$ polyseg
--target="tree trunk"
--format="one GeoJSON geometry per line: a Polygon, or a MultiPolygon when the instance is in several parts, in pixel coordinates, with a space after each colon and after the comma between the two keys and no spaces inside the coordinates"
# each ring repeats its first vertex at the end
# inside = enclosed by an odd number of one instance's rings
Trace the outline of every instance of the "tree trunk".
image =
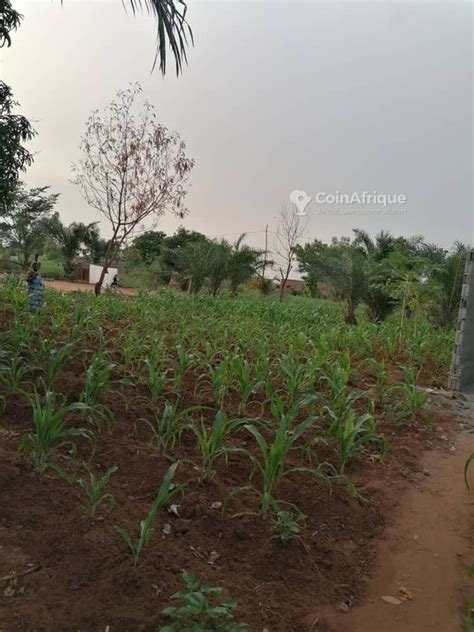
{"type": "Polygon", "coordinates": [[[344,319],[347,325],[348,324],[353,325],[357,325],[357,319],[355,313],[355,307],[352,301],[348,299],[347,307],[347,311],[344,319]]]}
{"type": "Polygon", "coordinates": [[[264,258],[261,276],[260,289],[260,295],[263,296],[264,294],[264,284],[265,274],[267,263],[267,259],[268,237],[268,225],[266,225],[265,232],[265,241],[264,258]]]}
{"type": "Polygon", "coordinates": [[[104,261],[101,274],[99,280],[95,285],[95,295],[98,296],[101,294],[101,289],[110,264],[113,259],[114,254],[115,254],[113,249],[118,231],[118,226],[114,232],[114,233],[112,238],[109,243],[105,254],[104,261]]]}
{"type": "Polygon", "coordinates": [[[280,274],[282,278],[281,283],[280,281],[279,301],[282,302],[286,284],[288,280],[291,269],[288,265],[285,276],[281,270],[280,269],[280,274]]]}
{"type": "Polygon", "coordinates": [[[280,284],[279,297],[279,301],[282,302],[283,300],[283,295],[285,287],[286,281],[281,281],[280,284]]]}

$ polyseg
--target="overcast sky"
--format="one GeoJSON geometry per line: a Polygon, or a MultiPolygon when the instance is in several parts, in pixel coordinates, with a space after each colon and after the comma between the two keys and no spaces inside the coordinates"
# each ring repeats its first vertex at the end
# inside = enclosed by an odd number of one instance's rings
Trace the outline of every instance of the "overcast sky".
{"type": "Polygon", "coordinates": [[[189,65],[178,79],[171,70],[165,79],[151,69],[154,55],[155,33],[153,17],[127,15],[120,1],[14,2],[25,18],[9,50],[0,50],[1,76],[11,85],[25,115],[35,120],[38,136],[32,144],[37,156],[25,179],[29,185],[49,185],[62,195],[58,207],[64,221],[94,221],[100,218],[86,205],[75,186],[69,183],[71,161],[79,159],[78,145],[89,111],[107,104],[119,89],[139,80],[148,99],[155,105],[160,121],[181,134],[196,161],[187,202],[190,212],[184,223],[170,217],[161,221],[161,229],[172,233],[180,223],[213,236],[235,237],[248,231],[250,244],[262,244],[265,225],[275,228],[277,212],[296,188],[314,197],[319,193],[376,191],[406,195],[407,203],[388,206],[389,213],[367,214],[382,206],[318,204],[314,198],[306,209],[310,220],[307,238],[350,235],[353,227],[365,228],[372,234],[382,229],[405,235],[419,234],[447,246],[456,239],[473,243],[472,152],[472,6],[470,2],[254,2],[203,2],[189,0],[188,18],[194,30],[195,46],[189,53],[189,65]]]}

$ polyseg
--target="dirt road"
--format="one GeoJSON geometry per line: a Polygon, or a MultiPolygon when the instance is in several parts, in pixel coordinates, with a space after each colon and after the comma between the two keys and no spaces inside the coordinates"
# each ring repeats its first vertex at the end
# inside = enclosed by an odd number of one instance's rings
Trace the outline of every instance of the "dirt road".
{"type": "MultiPolygon", "coordinates": [[[[78,282],[72,282],[60,280],[53,280],[43,279],[45,286],[53,288],[61,292],[71,292],[75,291],[94,292],[94,285],[86,283],[78,282]]],[[[129,296],[136,296],[136,291],[131,288],[119,288],[118,293],[129,296]]]]}
{"type": "MultiPolygon", "coordinates": [[[[375,573],[370,583],[367,598],[362,606],[351,608],[347,613],[340,613],[334,607],[314,613],[306,620],[316,631],[329,629],[340,632],[459,632],[463,629],[467,603],[474,598],[474,578],[469,577],[465,569],[474,562],[474,490],[470,493],[466,490],[463,479],[463,469],[466,458],[474,449],[474,436],[458,431],[446,444],[446,451],[437,450],[427,453],[424,458],[424,476],[420,483],[408,490],[401,500],[394,518],[378,548],[375,573]],[[395,598],[399,603],[389,603],[381,597],[395,598]]],[[[470,472],[474,487],[474,466],[470,472]]]]}

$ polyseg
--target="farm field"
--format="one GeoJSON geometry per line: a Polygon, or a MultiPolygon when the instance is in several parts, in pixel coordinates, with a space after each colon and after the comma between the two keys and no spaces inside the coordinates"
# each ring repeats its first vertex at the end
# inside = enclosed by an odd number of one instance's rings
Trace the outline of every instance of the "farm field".
{"type": "Polygon", "coordinates": [[[182,572],[194,573],[201,582],[224,589],[214,605],[229,597],[237,601],[215,615],[248,625],[214,629],[280,632],[304,630],[308,611],[343,602],[358,603],[364,596],[373,567],[376,546],[402,491],[421,473],[424,449],[440,442],[436,427],[450,428],[451,421],[427,410],[422,386],[444,387],[449,366],[454,332],[432,327],[421,311],[401,322],[397,313],[381,324],[370,323],[361,312],[358,326],[345,325],[342,305],[293,296],[283,303],[250,295],[236,297],[180,294],[169,291],[134,298],[112,295],[97,298],[84,292],[61,295],[48,288],[44,310],[31,315],[22,287],[8,280],[0,288],[0,406],[3,411],[0,418],[0,576],[15,570],[0,603],[0,630],[30,630],[192,630],[165,608],[183,604],[170,596],[184,588],[182,572]]]}

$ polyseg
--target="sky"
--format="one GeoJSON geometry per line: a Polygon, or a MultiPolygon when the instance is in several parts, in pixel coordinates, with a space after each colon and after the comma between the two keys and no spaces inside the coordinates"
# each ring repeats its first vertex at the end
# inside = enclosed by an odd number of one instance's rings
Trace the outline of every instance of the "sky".
{"type": "MultiPolygon", "coordinates": [[[[159,228],[171,234],[179,225],[233,241],[244,231],[250,244],[263,247],[265,225],[273,236],[280,210],[294,190],[303,191],[311,199],[305,209],[308,224],[304,238],[328,241],[333,236],[350,236],[355,226],[374,234],[382,229],[406,236],[419,234],[446,247],[456,240],[474,244],[472,97],[472,49],[473,15],[471,2],[360,2],[188,1],[188,16],[196,43],[188,52],[188,65],[178,79],[171,64],[166,78],[151,70],[155,51],[155,25],[152,16],[127,13],[120,1],[38,1],[17,1],[13,4],[25,16],[10,49],[0,49],[0,75],[12,88],[24,114],[33,120],[38,135],[30,145],[36,160],[23,179],[31,186],[49,185],[62,195],[57,207],[64,222],[100,220],[97,212],[88,206],[71,180],[71,163],[80,159],[79,144],[90,110],[106,106],[128,83],[139,81],[146,97],[155,106],[160,122],[179,132],[196,162],[187,199],[189,213],[183,221],[171,216],[160,219],[159,228]],[[337,192],[349,195],[375,192],[399,197],[388,205],[366,201],[331,203],[337,192]]],[[[101,224],[104,235],[111,235],[106,223],[101,224]]]]}

